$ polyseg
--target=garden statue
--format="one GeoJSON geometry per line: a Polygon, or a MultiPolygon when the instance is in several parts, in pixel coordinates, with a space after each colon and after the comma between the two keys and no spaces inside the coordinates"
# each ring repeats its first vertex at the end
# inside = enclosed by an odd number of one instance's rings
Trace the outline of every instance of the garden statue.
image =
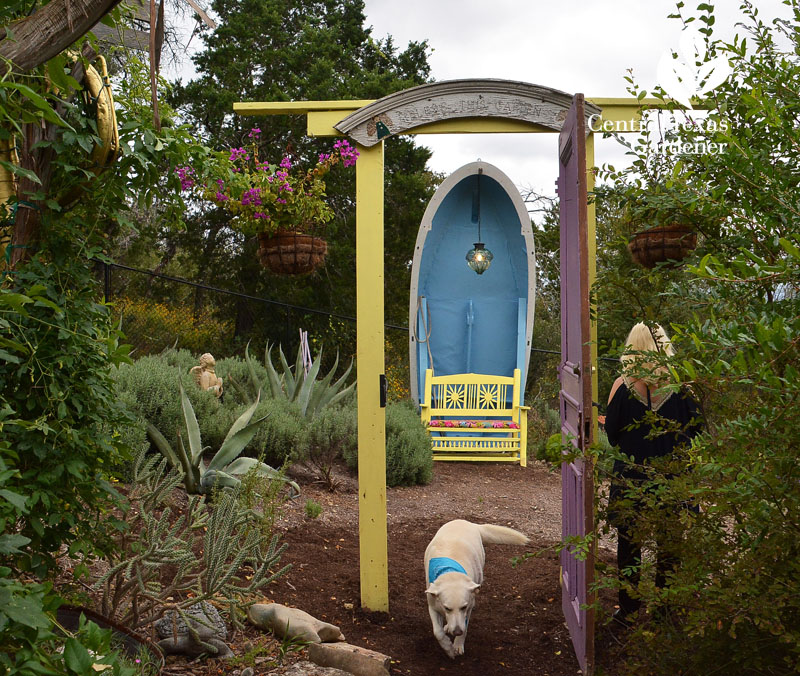
{"type": "Polygon", "coordinates": [[[221,397],[223,390],[223,380],[215,374],[215,358],[209,353],[204,353],[199,359],[199,365],[191,368],[190,372],[194,377],[201,389],[213,391],[217,397],[221,397]]]}
{"type": "Polygon", "coordinates": [[[233,652],[226,643],[228,631],[224,621],[214,606],[204,601],[195,604],[184,610],[182,614],[174,610],[169,610],[153,624],[160,639],[158,646],[165,654],[185,654],[193,657],[210,652],[214,657],[225,659],[233,657],[233,652]]]}
{"type": "Polygon", "coordinates": [[[289,607],[276,603],[251,605],[246,615],[252,624],[262,629],[270,631],[280,638],[298,639],[311,643],[344,641],[345,637],[337,626],[322,621],[299,609],[289,607]]]}

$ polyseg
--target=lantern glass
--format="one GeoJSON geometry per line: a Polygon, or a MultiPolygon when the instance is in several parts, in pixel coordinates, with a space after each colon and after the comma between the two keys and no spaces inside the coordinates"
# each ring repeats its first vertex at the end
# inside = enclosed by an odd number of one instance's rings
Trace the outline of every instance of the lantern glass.
{"type": "Polygon", "coordinates": [[[466,260],[470,268],[480,275],[488,269],[493,259],[493,254],[489,250],[485,248],[484,243],[480,242],[475,242],[474,247],[466,255],[466,260]]]}

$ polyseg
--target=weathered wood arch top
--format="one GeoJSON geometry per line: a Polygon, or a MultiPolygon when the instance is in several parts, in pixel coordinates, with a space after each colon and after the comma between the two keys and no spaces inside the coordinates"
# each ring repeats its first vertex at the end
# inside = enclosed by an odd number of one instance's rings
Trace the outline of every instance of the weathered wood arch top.
{"type": "MultiPolygon", "coordinates": [[[[572,102],[572,95],[558,90],[523,82],[495,79],[460,79],[421,85],[386,96],[350,114],[334,126],[340,132],[349,136],[362,145],[368,147],[391,135],[412,132],[416,127],[459,118],[497,118],[519,121],[551,131],[560,131],[572,102]]],[[[601,109],[587,102],[585,115],[599,114],[601,109]]]]}

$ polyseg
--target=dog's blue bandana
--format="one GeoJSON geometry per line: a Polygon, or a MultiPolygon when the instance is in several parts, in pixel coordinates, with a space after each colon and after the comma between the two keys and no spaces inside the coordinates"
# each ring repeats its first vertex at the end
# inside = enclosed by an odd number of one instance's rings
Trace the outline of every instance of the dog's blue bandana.
{"type": "Polygon", "coordinates": [[[463,566],[453,559],[446,557],[436,557],[430,559],[428,573],[429,583],[433,583],[442,574],[455,572],[467,575],[467,573],[463,566]]]}

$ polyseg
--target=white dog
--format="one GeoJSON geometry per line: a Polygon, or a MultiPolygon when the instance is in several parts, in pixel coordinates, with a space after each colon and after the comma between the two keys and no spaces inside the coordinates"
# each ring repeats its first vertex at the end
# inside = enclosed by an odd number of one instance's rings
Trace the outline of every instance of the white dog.
{"type": "Polygon", "coordinates": [[[427,587],[426,594],[434,635],[445,652],[451,658],[464,653],[464,646],[470,615],[475,604],[475,593],[482,582],[485,559],[484,544],[525,544],[529,541],[525,535],[511,528],[487,524],[475,524],[465,520],[454,520],[442,525],[426,549],[424,561],[427,587]]]}

